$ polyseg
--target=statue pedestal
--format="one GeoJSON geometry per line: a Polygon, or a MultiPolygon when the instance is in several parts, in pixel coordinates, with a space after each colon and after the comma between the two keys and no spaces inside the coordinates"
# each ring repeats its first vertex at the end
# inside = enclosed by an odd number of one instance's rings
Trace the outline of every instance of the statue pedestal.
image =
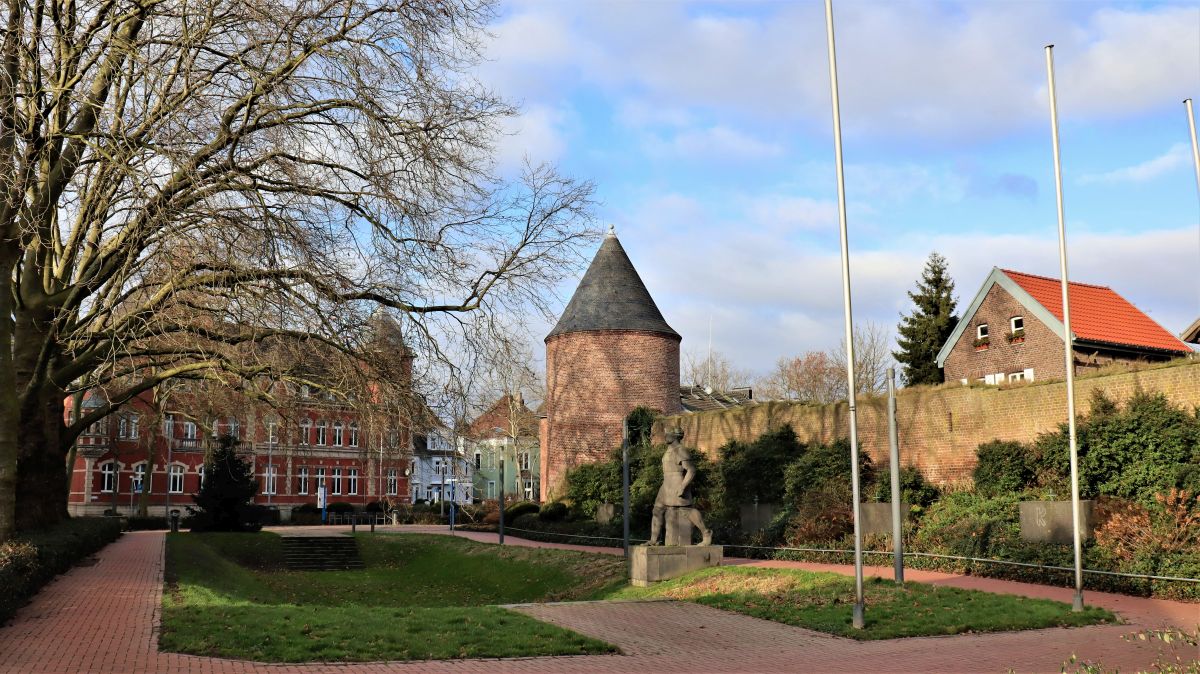
{"type": "Polygon", "coordinates": [[[652,546],[640,545],[630,547],[631,559],[631,582],[634,586],[645,587],[653,583],[678,577],[702,568],[720,565],[723,559],[723,546],[715,545],[701,546],[685,545],[652,546]]]}

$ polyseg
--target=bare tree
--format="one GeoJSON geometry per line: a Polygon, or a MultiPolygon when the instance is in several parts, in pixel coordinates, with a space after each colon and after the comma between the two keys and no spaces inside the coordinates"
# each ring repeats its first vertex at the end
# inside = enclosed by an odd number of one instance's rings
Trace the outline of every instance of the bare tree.
{"type": "Polygon", "coordinates": [[[530,167],[521,185],[500,184],[491,174],[490,155],[498,124],[513,108],[469,77],[491,9],[487,0],[336,0],[291,2],[200,0],[9,0],[0,45],[0,541],[21,529],[47,525],[65,516],[64,459],[73,440],[85,427],[166,380],[219,371],[244,382],[266,377],[303,382],[306,374],[265,356],[256,345],[296,341],[364,359],[368,317],[381,304],[403,317],[406,340],[428,365],[453,352],[487,349],[476,326],[498,312],[543,304],[544,290],[580,263],[579,246],[590,238],[590,185],[563,178],[547,167],[530,167]],[[63,397],[86,386],[106,387],[109,402],[63,425],[63,397]]]}
{"type": "Polygon", "coordinates": [[[705,387],[715,391],[727,392],[737,387],[750,385],[754,378],[751,372],[737,367],[718,351],[713,351],[700,356],[691,352],[683,352],[681,373],[682,384],[705,387]]]}
{"type": "MultiPolygon", "coordinates": [[[[894,364],[891,353],[892,339],[886,328],[879,324],[868,321],[856,324],[854,330],[854,344],[856,387],[856,393],[878,394],[886,390],[886,370],[894,364]]],[[[845,339],[829,356],[839,365],[841,381],[839,399],[846,399],[846,360],[845,339]]]]}
{"type": "Polygon", "coordinates": [[[826,403],[833,402],[844,396],[845,386],[845,372],[831,356],[824,352],[814,351],[795,357],[780,358],[771,374],[759,381],[756,387],[756,397],[768,399],[793,400],[817,403],[826,403]]]}

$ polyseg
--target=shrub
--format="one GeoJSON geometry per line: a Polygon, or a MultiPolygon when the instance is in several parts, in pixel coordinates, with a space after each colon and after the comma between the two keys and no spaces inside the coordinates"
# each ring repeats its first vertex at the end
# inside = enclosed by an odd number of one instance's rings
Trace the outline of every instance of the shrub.
{"type": "Polygon", "coordinates": [[[292,510],[293,514],[301,513],[312,514],[320,514],[320,509],[316,503],[310,503],[306,503],[296,506],[292,510]]]}
{"type": "Polygon", "coordinates": [[[803,456],[805,449],[790,425],[785,425],[778,429],[766,433],[749,444],[732,441],[719,449],[720,460],[717,469],[723,487],[726,504],[735,508],[740,504],[757,501],[761,503],[781,503],[784,496],[784,482],[781,478],[788,464],[803,456]]]}
{"type": "Polygon", "coordinates": [[[580,514],[586,517],[594,517],[597,507],[602,503],[620,502],[622,490],[621,458],[618,454],[604,462],[578,466],[568,473],[566,496],[580,514]]]}
{"type": "Polygon", "coordinates": [[[795,546],[817,543],[828,543],[839,539],[853,530],[852,496],[850,485],[839,481],[830,481],[821,486],[805,491],[798,503],[786,526],[785,538],[788,544],[795,546]]]}
{"type": "MultiPolygon", "coordinates": [[[[784,475],[784,490],[786,499],[794,503],[799,503],[806,492],[836,483],[849,487],[851,483],[850,462],[850,448],[848,440],[840,439],[828,445],[810,445],[799,458],[787,466],[784,475]]],[[[860,484],[870,484],[874,479],[874,467],[871,459],[864,451],[858,451],[860,484]]]]}
{"type": "MultiPolygon", "coordinates": [[[[920,469],[915,466],[904,466],[900,471],[901,500],[911,506],[914,514],[925,510],[941,496],[941,492],[938,488],[927,481],[920,469]]],[[[890,470],[888,473],[881,472],[877,474],[877,488],[876,497],[878,501],[889,502],[891,498],[890,470]]]]}
{"type": "Polygon", "coordinates": [[[970,491],[949,494],[929,508],[914,538],[914,549],[941,554],[1008,559],[1007,548],[1014,542],[1019,540],[1019,498],[1015,493],[991,497],[970,491]]]}
{"type": "Polygon", "coordinates": [[[49,530],[24,535],[0,545],[0,586],[5,589],[0,594],[0,623],[6,621],[28,598],[53,577],[68,570],[80,560],[94,553],[121,535],[121,520],[114,518],[73,518],[62,522],[49,530]]]}
{"type": "Polygon", "coordinates": [[[546,522],[557,522],[565,520],[570,511],[564,502],[551,502],[542,506],[538,515],[539,519],[546,522]]]}
{"type": "Polygon", "coordinates": [[[364,512],[375,513],[385,512],[387,509],[385,503],[378,501],[371,501],[366,504],[364,508],[364,512]]]}
{"type": "Polygon", "coordinates": [[[975,489],[981,493],[990,496],[1021,491],[1034,484],[1036,477],[1035,471],[1030,461],[1031,450],[1020,442],[995,440],[979,445],[977,451],[978,462],[973,474],[975,489]]]}
{"type": "Polygon", "coordinates": [[[538,504],[530,501],[521,501],[505,507],[505,516],[506,520],[515,520],[516,518],[529,513],[539,513],[540,508],[538,504]]]}
{"type": "Polygon", "coordinates": [[[331,502],[327,504],[326,509],[328,513],[350,514],[356,511],[354,505],[348,502],[331,502]]]}
{"type": "MultiPolygon", "coordinates": [[[[531,540],[611,547],[620,547],[622,534],[621,524],[615,521],[607,525],[601,525],[591,520],[563,521],[548,522],[541,519],[537,514],[528,513],[512,520],[511,525],[514,535],[531,540]]],[[[644,533],[642,538],[633,542],[644,542],[644,533]]]]}
{"type": "Polygon", "coordinates": [[[145,517],[140,517],[136,516],[126,518],[126,529],[131,531],[146,530],[162,530],[169,529],[169,520],[165,517],[155,517],[151,516],[145,517]]]}

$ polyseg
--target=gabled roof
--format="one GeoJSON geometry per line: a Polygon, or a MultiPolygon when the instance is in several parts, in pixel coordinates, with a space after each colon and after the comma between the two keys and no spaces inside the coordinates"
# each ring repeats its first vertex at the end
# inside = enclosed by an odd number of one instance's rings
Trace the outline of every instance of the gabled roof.
{"type": "Polygon", "coordinates": [[[1180,335],[1181,341],[1192,343],[1200,343],[1200,318],[1198,318],[1180,335]]]}
{"type": "Polygon", "coordinates": [[[661,333],[679,338],[678,334],[668,325],[612,229],[611,228],[556,325],[545,339],[569,332],[604,330],[637,330],[661,333]]]}
{"type": "MultiPolygon", "coordinates": [[[[1189,354],[1193,352],[1189,347],[1109,287],[1070,281],[1072,335],[1076,343],[1114,346],[1161,353],[1189,354]]],[[[975,314],[993,285],[1000,285],[1024,307],[1060,336],[1063,332],[1061,284],[1059,279],[994,268],[938,354],[937,363],[941,367],[957,342],[970,325],[975,314]]]]}

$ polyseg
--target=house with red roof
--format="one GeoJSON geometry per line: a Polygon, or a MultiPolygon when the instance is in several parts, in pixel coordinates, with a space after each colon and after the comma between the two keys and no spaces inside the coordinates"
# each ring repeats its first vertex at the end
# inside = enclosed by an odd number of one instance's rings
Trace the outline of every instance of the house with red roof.
{"type": "MultiPolygon", "coordinates": [[[[937,365],[945,370],[945,380],[994,384],[1016,381],[1065,377],[1061,280],[994,267],[937,356],[937,365]]],[[[1191,355],[1193,349],[1109,287],[1071,281],[1069,288],[1074,349],[1074,365],[1077,374],[1113,363],[1156,362],[1191,355]]]]}

